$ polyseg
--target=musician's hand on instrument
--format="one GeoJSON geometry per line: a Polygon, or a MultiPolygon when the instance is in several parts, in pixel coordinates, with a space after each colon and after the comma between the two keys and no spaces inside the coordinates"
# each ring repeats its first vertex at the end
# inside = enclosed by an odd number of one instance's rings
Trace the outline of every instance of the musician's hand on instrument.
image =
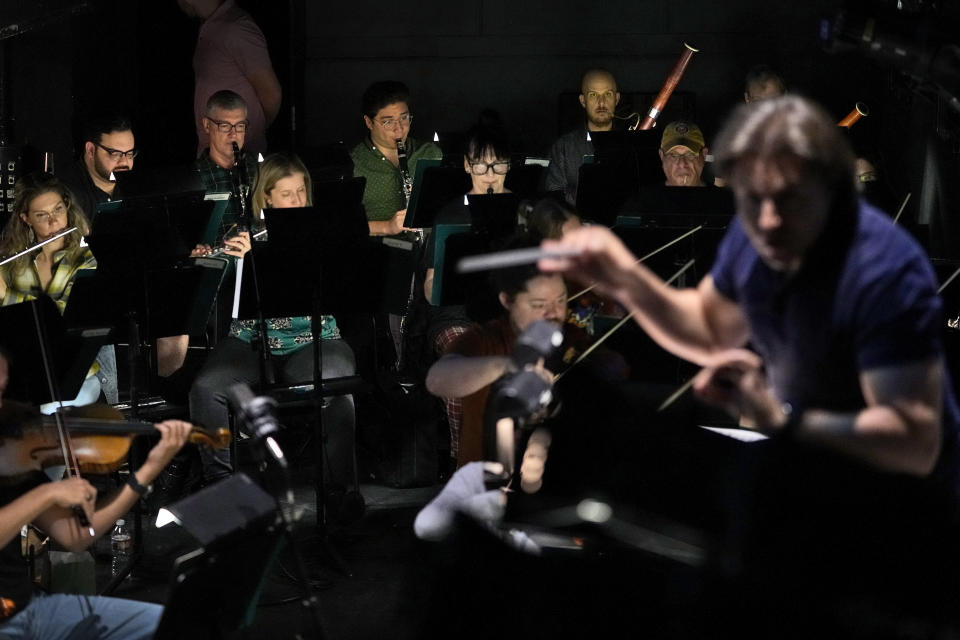
{"type": "Polygon", "coordinates": [[[761,431],[770,431],[778,429],[785,421],[781,403],[774,394],[768,383],[764,372],[762,359],[756,354],[744,349],[732,349],[717,354],[694,379],[693,387],[698,396],[706,401],[724,408],[732,415],[738,416],[745,422],[761,431]]]}
{"type": "Polygon", "coordinates": [[[209,255],[212,251],[212,246],[205,244],[197,244],[190,254],[190,257],[203,257],[209,255]]]}
{"type": "Polygon", "coordinates": [[[403,225],[407,210],[404,209],[397,212],[389,221],[387,235],[395,235],[405,231],[416,231],[416,229],[408,228],[403,225]]]}
{"type": "Polygon", "coordinates": [[[154,479],[167,465],[187,441],[192,425],[187,422],[179,420],[168,420],[155,425],[156,429],[161,433],[161,438],[149,453],[141,469],[145,469],[149,477],[145,479],[147,484],[154,479]]]}
{"type": "Polygon", "coordinates": [[[73,477],[44,485],[48,497],[55,505],[69,509],[76,505],[82,506],[87,515],[88,519],[92,518],[97,494],[97,489],[85,479],[78,477],[73,477]]]}
{"type": "Polygon", "coordinates": [[[236,235],[224,240],[225,247],[224,254],[236,257],[243,257],[251,248],[251,239],[249,231],[241,231],[236,235]]]}
{"type": "Polygon", "coordinates": [[[628,284],[624,276],[633,269],[636,259],[623,243],[607,228],[600,226],[589,226],[569,231],[560,240],[545,240],[540,247],[545,251],[560,254],[569,254],[542,258],[538,261],[538,267],[544,272],[561,272],[586,285],[596,284],[599,291],[616,297],[620,290],[628,284]]]}

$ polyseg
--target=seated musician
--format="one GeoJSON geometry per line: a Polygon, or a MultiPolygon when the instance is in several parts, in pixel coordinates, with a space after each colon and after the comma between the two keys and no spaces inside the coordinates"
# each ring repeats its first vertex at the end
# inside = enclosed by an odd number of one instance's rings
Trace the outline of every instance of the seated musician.
{"type": "Polygon", "coordinates": [[[405,84],[395,81],[382,81],[371,84],[364,92],[361,102],[364,123],[368,131],[367,137],[350,150],[354,177],[363,176],[366,180],[363,202],[370,227],[370,235],[394,235],[410,230],[403,227],[408,196],[406,192],[398,154],[397,141],[401,141],[406,149],[408,177],[412,180],[417,162],[422,159],[441,159],[442,153],[438,146],[431,142],[422,142],[409,135],[413,118],[410,107],[410,94],[405,84]]]}
{"type": "MultiPolygon", "coordinates": [[[[540,259],[540,268],[591,283],[623,304],[652,338],[677,355],[705,367],[693,384],[699,395],[742,416],[763,433],[788,435],[769,444],[781,443],[793,465],[766,464],[774,471],[746,489],[753,503],[777,508],[750,540],[760,548],[751,559],[770,562],[766,579],[800,574],[832,589],[851,584],[867,570],[892,567],[891,554],[912,554],[925,545],[908,546],[954,515],[960,468],[960,417],[941,342],[941,306],[935,276],[926,255],[908,233],[856,196],[853,153],[833,119],[807,100],[789,95],[739,107],[717,141],[718,168],[734,192],[737,214],[718,250],[713,269],[695,289],[672,289],[636,259],[610,231],[597,227],[584,228],[543,244],[544,250],[572,252],[574,257],[540,259]],[[928,509],[937,493],[947,498],[942,510],[928,509]],[[813,550],[827,562],[812,563],[813,550]],[[911,488],[927,497],[913,501],[911,488]],[[797,548],[810,552],[791,558],[797,548]]],[[[897,567],[922,569],[929,558],[907,558],[897,567]]],[[[749,514],[757,520],[766,513],[760,507],[749,514]]],[[[915,579],[890,585],[922,585],[915,579]]],[[[795,602],[778,590],[776,597],[795,602]]]]}
{"type": "MultiPolygon", "coordinates": [[[[206,103],[206,115],[201,120],[209,138],[209,147],[201,152],[194,165],[207,192],[220,192],[236,194],[236,183],[234,142],[242,151],[248,126],[247,107],[242,97],[230,90],[222,90],[213,94],[206,103]]],[[[222,239],[225,248],[224,255],[241,258],[250,248],[250,235],[248,231],[238,231],[236,226],[240,212],[240,201],[232,194],[225,210],[218,235],[222,239]]],[[[189,336],[183,335],[157,339],[158,376],[169,377],[182,367],[188,350],[189,336]]],[[[247,184],[252,184],[257,172],[257,162],[254,154],[244,152],[241,156],[242,167],[247,184]]],[[[199,244],[192,252],[191,256],[203,256],[211,251],[211,247],[199,244]]],[[[218,298],[218,308],[222,313],[230,296],[221,294],[218,298]]]]}
{"type": "MultiPolygon", "coordinates": [[[[220,341],[196,377],[189,395],[191,417],[197,424],[226,426],[228,418],[225,393],[231,384],[242,381],[252,384],[259,380],[258,326],[255,320],[234,320],[228,337],[220,341]]],[[[277,382],[287,385],[312,382],[314,365],[310,317],[266,319],[268,344],[277,382]]],[[[253,209],[312,206],[311,176],[296,155],[273,154],[262,163],[252,196],[253,209]]],[[[355,414],[352,396],[333,396],[324,412],[324,426],[327,434],[325,468],[334,484],[348,486],[354,480],[353,449],[355,414]]],[[[334,316],[324,316],[321,321],[322,331],[322,378],[334,378],[352,375],[356,372],[353,352],[340,335],[334,316]]],[[[202,449],[203,482],[210,484],[231,474],[230,449],[216,450],[202,449]]]]}
{"type": "MultiPolygon", "coordinates": [[[[547,374],[556,373],[570,365],[588,346],[589,338],[582,330],[563,324],[567,311],[567,289],[563,278],[556,274],[542,274],[533,265],[497,270],[493,274],[494,283],[504,315],[484,324],[472,327],[449,346],[445,353],[429,370],[426,382],[428,391],[442,398],[461,398],[463,402],[463,420],[457,459],[458,466],[484,459],[483,441],[484,412],[491,384],[510,370],[511,364],[509,354],[513,351],[515,338],[536,320],[547,320],[563,327],[565,342],[558,350],[557,359],[546,363],[547,374]]],[[[508,248],[518,248],[532,245],[536,238],[517,238],[508,248]]]]}
{"type": "MultiPolygon", "coordinates": [[[[0,613],[0,637],[25,639],[116,637],[135,639],[152,637],[164,610],[160,605],[116,598],[60,594],[37,595],[21,551],[20,528],[31,524],[48,534],[67,550],[78,551],[86,549],[100,537],[111,530],[116,520],[125,516],[187,439],[191,425],[183,421],[170,420],[155,425],[161,439],[151,450],[141,467],[130,475],[130,481],[111,497],[97,501],[97,489],[85,479],[73,478],[52,482],[41,472],[33,472],[15,483],[0,482],[0,613]],[[73,511],[74,506],[81,506],[95,532],[92,538],[86,527],[81,527],[73,511]]],[[[8,374],[8,360],[0,349],[0,412],[8,374]]],[[[16,447],[16,439],[3,432],[4,447],[16,447]]],[[[17,429],[17,424],[4,425],[4,429],[17,429]]]]}
{"type": "Polygon", "coordinates": [[[783,78],[771,67],[765,64],[758,64],[751,68],[746,75],[744,85],[744,102],[748,103],[780,96],[787,93],[786,84],[783,78]]]}
{"type": "MultiPolygon", "coordinates": [[[[72,228],[77,230],[44,245],[34,252],[22,256],[0,268],[0,299],[3,305],[16,304],[45,295],[54,301],[61,314],[66,307],[76,274],[80,269],[96,269],[96,260],[88,247],[81,245],[82,236],[89,233],[89,223],[68,187],[51,173],[34,173],[22,177],[15,185],[14,192],[13,215],[9,218],[0,241],[0,255],[11,256],[72,228]]],[[[97,376],[100,367],[94,362],[77,398],[64,404],[90,404],[100,397],[101,383],[97,376]]]]}
{"type": "Polygon", "coordinates": [[[707,151],[703,134],[696,124],[684,121],[670,122],[664,129],[659,152],[667,186],[698,187],[706,186],[702,178],[707,151]]]}
{"type": "Polygon", "coordinates": [[[616,79],[609,70],[598,68],[592,68],[585,71],[581,77],[579,101],[585,113],[585,121],[583,125],[565,134],[555,141],[550,150],[550,162],[545,183],[547,191],[560,191],[570,205],[576,202],[580,168],[583,163],[583,158],[594,154],[593,144],[589,139],[589,132],[610,131],[614,128],[615,109],[621,98],[616,79]]]}
{"type": "MultiPolygon", "coordinates": [[[[495,194],[506,193],[505,180],[510,168],[510,152],[508,140],[501,124],[489,113],[483,113],[479,122],[470,129],[465,142],[463,159],[464,169],[471,178],[471,188],[466,194],[495,194]]],[[[427,307],[427,340],[432,349],[431,360],[442,355],[450,344],[475,323],[468,317],[464,304],[427,307]]],[[[457,459],[462,417],[462,406],[459,398],[445,396],[444,400],[450,435],[450,456],[457,459]]],[[[442,208],[435,220],[435,224],[470,224],[469,207],[460,198],[442,208]]],[[[426,272],[423,285],[426,302],[431,303],[433,293],[435,244],[430,242],[425,253],[426,272]]]]}

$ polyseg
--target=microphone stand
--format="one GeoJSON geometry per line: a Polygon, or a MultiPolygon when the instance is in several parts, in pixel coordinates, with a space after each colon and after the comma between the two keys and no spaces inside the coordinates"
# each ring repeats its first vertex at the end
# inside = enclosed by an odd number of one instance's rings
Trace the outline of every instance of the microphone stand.
{"type": "MultiPolygon", "coordinates": [[[[274,372],[270,358],[270,352],[267,340],[267,329],[265,320],[263,316],[258,273],[251,238],[251,250],[244,256],[250,260],[257,317],[256,321],[259,330],[260,374],[258,389],[261,393],[275,384],[274,372]]],[[[249,208],[248,196],[250,187],[246,169],[238,143],[233,141],[234,160],[234,183],[240,205],[240,212],[237,229],[250,231],[252,218],[249,208]]]]}

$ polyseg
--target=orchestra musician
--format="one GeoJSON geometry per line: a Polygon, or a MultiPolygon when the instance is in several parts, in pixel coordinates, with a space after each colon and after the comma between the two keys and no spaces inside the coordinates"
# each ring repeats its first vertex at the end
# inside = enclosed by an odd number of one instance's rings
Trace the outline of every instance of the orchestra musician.
{"type": "MultiPolygon", "coordinates": [[[[474,325],[450,345],[443,356],[429,369],[426,381],[428,391],[442,398],[462,398],[463,415],[457,460],[458,466],[484,459],[484,414],[491,384],[512,369],[509,354],[513,351],[515,338],[534,322],[540,320],[551,321],[563,329],[564,343],[558,350],[558,356],[537,369],[548,379],[568,366],[589,346],[590,339],[584,331],[564,323],[567,312],[567,287],[560,274],[544,274],[531,265],[496,270],[492,275],[500,304],[504,312],[501,316],[482,325],[474,325]]],[[[519,248],[535,244],[537,237],[516,237],[507,248],[519,248]]]]}
{"type": "Polygon", "coordinates": [[[743,98],[745,103],[781,96],[787,92],[785,81],[773,68],[765,64],[757,64],[749,70],[745,77],[743,98]]]}
{"type": "MultiPolygon", "coordinates": [[[[361,101],[363,120],[368,131],[366,138],[350,150],[354,177],[362,176],[366,180],[363,203],[368,221],[370,236],[396,236],[403,233],[403,239],[414,243],[412,250],[420,252],[419,240],[417,230],[404,227],[404,220],[417,164],[422,159],[436,160],[442,157],[441,149],[432,142],[421,142],[409,135],[413,117],[410,106],[410,94],[406,85],[397,81],[380,81],[372,84],[364,91],[361,101]]],[[[389,314],[388,320],[392,339],[397,357],[397,369],[403,369],[405,322],[410,312],[409,308],[405,314],[389,314]]],[[[412,277],[408,291],[408,307],[415,303],[415,282],[412,277]]]]}
{"type": "MultiPolygon", "coordinates": [[[[238,230],[237,224],[240,213],[240,200],[236,195],[236,171],[245,172],[247,184],[252,184],[258,168],[256,159],[252,153],[241,153],[238,166],[234,145],[243,150],[248,124],[246,103],[238,94],[229,90],[222,90],[213,94],[207,102],[202,124],[209,140],[209,147],[203,150],[194,165],[207,192],[223,192],[232,194],[222,220],[219,234],[224,244],[224,255],[240,258],[251,248],[249,230],[238,230]]],[[[157,340],[158,376],[170,377],[182,367],[185,360],[189,343],[189,335],[163,337],[157,340]]],[[[198,257],[208,254],[212,248],[206,245],[196,245],[190,256],[198,257]]],[[[218,308],[223,310],[228,296],[220,295],[218,299],[218,308]]]]}
{"type": "MultiPolygon", "coordinates": [[[[120,114],[107,114],[92,118],[85,128],[82,158],[61,177],[71,190],[83,212],[92,220],[100,203],[123,199],[114,177],[115,173],[132,170],[138,151],[129,118],[120,114]]],[[[98,374],[105,399],[111,404],[119,402],[116,358],[114,345],[104,345],[96,357],[100,369],[98,374]]]]}
{"type": "Polygon", "coordinates": [[[702,177],[708,149],[702,132],[695,123],[684,121],[675,121],[665,126],[658,152],[661,160],[666,186],[693,187],[706,187],[702,177]]]}
{"type": "Polygon", "coordinates": [[[432,142],[421,142],[409,135],[413,118],[410,107],[410,94],[405,84],[395,81],[379,81],[369,86],[362,95],[361,106],[364,123],[368,131],[366,138],[350,150],[354,176],[363,176],[366,180],[363,202],[370,227],[370,235],[394,235],[411,230],[403,226],[409,194],[405,194],[404,177],[401,172],[397,141],[401,142],[406,152],[409,177],[414,176],[417,162],[422,159],[440,159],[442,155],[440,148],[432,142]]]}
{"type": "MultiPolygon", "coordinates": [[[[70,551],[85,550],[112,527],[117,519],[123,517],[148,490],[155,478],[187,440],[192,425],[178,420],[169,420],[155,425],[161,437],[138,470],[130,474],[130,481],[111,497],[99,501],[95,487],[85,479],[77,477],[52,482],[40,471],[0,483],[0,603],[0,638],[36,639],[76,637],[91,638],[95,637],[152,638],[164,608],[160,605],[108,597],[64,594],[37,595],[21,551],[20,528],[32,524],[70,551]],[[72,509],[76,504],[82,508],[94,530],[93,537],[79,524],[72,509]]],[[[9,374],[9,362],[4,350],[0,347],[0,413],[3,413],[3,394],[9,374]]],[[[6,430],[16,430],[18,425],[4,423],[1,446],[16,446],[15,434],[6,430]]]]}
{"type": "MultiPolygon", "coordinates": [[[[509,193],[504,184],[510,168],[510,150],[507,136],[499,120],[492,113],[484,112],[480,119],[468,132],[464,147],[463,166],[471,181],[471,187],[467,194],[494,194],[509,193]]],[[[427,339],[432,348],[432,358],[442,356],[452,342],[468,330],[474,323],[468,316],[464,305],[428,306],[427,321],[427,339]]],[[[458,456],[462,417],[462,404],[459,397],[444,397],[444,401],[450,436],[450,456],[455,460],[458,456]]],[[[469,207],[459,198],[440,209],[435,220],[435,224],[470,224],[469,207]]],[[[432,300],[435,269],[433,268],[435,248],[434,242],[430,242],[425,253],[426,272],[423,285],[425,298],[428,303],[432,300]]]]}
{"type": "Polygon", "coordinates": [[[199,152],[209,144],[209,130],[203,119],[209,117],[207,102],[217,90],[229,89],[240,95],[249,109],[248,147],[254,152],[267,152],[266,130],[279,113],[282,99],[282,88],[273,68],[264,34],[247,11],[237,6],[236,0],[178,0],[178,5],[187,16],[199,19],[201,23],[193,59],[195,77],[194,110],[199,152]]]}
{"type": "MultiPolygon", "coordinates": [[[[220,341],[199,372],[190,391],[190,416],[198,424],[224,426],[228,421],[226,391],[229,386],[237,382],[255,383],[259,377],[259,352],[253,343],[260,336],[256,320],[233,320],[229,336],[220,341]]],[[[314,362],[310,316],[266,319],[268,344],[277,381],[288,386],[312,381],[314,362]]],[[[312,190],[309,172],[296,155],[272,154],[262,163],[252,195],[253,210],[312,206],[312,190]]],[[[332,396],[324,411],[324,425],[327,436],[325,469],[334,485],[350,486],[355,474],[352,444],[354,439],[355,417],[353,396],[332,396]]],[[[344,377],[356,373],[353,351],[341,337],[335,318],[328,315],[321,318],[321,335],[322,378],[344,377]]],[[[205,485],[215,482],[231,474],[230,450],[204,448],[200,451],[205,485]]]]}
{"type": "MultiPolygon", "coordinates": [[[[89,233],[89,223],[69,188],[51,173],[32,173],[19,178],[14,188],[14,208],[0,239],[0,256],[9,257],[72,228],[77,230],[45,244],[34,252],[23,255],[0,267],[0,297],[4,306],[47,296],[54,302],[61,314],[66,307],[76,274],[80,269],[96,269],[96,260],[89,248],[81,244],[82,236],[89,233]]],[[[101,391],[101,383],[97,375],[100,366],[94,362],[77,398],[63,404],[87,404],[97,401],[101,391]]]]}
{"type": "MultiPolygon", "coordinates": [[[[544,251],[569,254],[538,261],[545,273],[561,273],[596,286],[622,304],[652,338],[670,351],[703,367],[693,382],[697,394],[734,412],[761,432],[775,436],[770,446],[783,442],[788,464],[769,464],[764,480],[742,489],[740,507],[752,499],[756,552],[742,562],[763,561],[765,580],[777,580],[779,603],[791,601],[786,589],[855,589],[858,578],[884,570],[930,571],[932,554],[947,550],[918,542],[954,516],[958,484],[958,410],[940,339],[941,313],[935,276],[927,258],[915,241],[882,213],[856,198],[853,153],[833,119],[808,100],[789,95],[740,106],[719,136],[716,154],[719,170],[734,192],[737,214],[719,248],[712,270],[694,289],[672,289],[639,262],[610,230],[589,226],[543,244],[544,251]]],[[[745,510],[730,514],[743,533],[745,510]]],[[[883,573],[892,590],[906,585],[883,573]]]]}
{"type": "Polygon", "coordinates": [[[610,71],[600,68],[590,68],[581,75],[579,102],[585,113],[585,121],[583,125],[565,134],[555,141],[550,150],[550,162],[545,182],[547,191],[560,191],[569,204],[575,204],[580,170],[584,156],[594,155],[593,145],[589,138],[589,132],[613,130],[615,111],[621,97],[615,77],[610,71]]]}

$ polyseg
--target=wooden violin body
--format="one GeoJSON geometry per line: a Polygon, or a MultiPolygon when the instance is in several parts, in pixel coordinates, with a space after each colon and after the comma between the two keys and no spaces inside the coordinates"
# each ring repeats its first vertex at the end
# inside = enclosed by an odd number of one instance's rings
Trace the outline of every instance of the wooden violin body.
{"type": "MultiPolygon", "coordinates": [[[[88,407],[68,407],[60,414],[70,436],[71,445],[82,473],[105,474],[118,470],[126,461],[133,436],[157,433],[152,423],[123,420],[118,411],[106,405],[92,405],[88,407]]],[[[53,466],[64,465],[64,451],[59,439],[55,416],[43,416],[34,407],[14,402],[5,401],[0,409],[0,477],[18,476],[53,466]]],[[[189,436],[189,442],[222,449],[230,444],[230,432],[223,428],[212,431],[194,427],[189,436]]]]}

